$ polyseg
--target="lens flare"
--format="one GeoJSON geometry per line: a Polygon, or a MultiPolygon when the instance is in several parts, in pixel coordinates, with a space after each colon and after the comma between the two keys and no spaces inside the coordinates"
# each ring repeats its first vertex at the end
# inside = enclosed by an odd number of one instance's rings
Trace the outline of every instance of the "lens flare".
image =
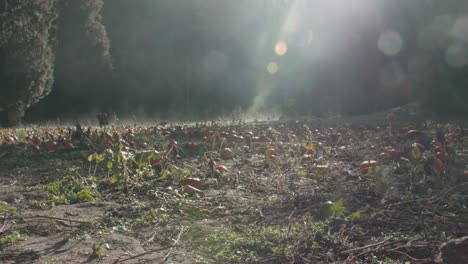
{"type": "Polygon", "coordinates": [[[277,73],[279,69],[279,67],[277,63],[275,62],[270,62],[267,66],[267,70],[269,74],[273,75],[277,73]]]}
{"type": "Polygon", "coordinates": [[[403,41],[401,35],[397,32],[391,31],[387,31],[382,33],[381,33],[379,38],[378,41],[378,47],[381,52],[388,56],[394,56],[398,54],[401,50],[402,49],[403,41]]]}
{"type": "Polygon", "coordinates": [[[283,56],[287,53],[288,49],[288,46],[286,42],[284,41],[278,41],[275,46],[274,50],[277,55],[279,56],[283,56]]]}

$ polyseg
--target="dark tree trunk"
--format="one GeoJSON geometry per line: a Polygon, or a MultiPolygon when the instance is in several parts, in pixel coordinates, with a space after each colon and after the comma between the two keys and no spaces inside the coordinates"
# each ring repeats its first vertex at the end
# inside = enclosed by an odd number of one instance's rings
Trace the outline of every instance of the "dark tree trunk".
{"type": "Polygon", "coordinates": [[[25,112],[23,108],[19,107],[13,107],[7,109],[7,121],[6,125],[9,127],[13,127],[20,126],[21,124],[22,119],[24,116],[25,112]]]}

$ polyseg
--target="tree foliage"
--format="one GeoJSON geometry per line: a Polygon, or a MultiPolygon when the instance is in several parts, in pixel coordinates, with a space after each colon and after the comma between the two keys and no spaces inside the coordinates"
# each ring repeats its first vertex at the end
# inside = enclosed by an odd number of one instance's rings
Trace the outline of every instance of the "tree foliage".
{"type": "Polygon", "coordinates": [[[85,89],[79,90],[79,86],[89,86],[89,82],[94,82],[105,73],[109,73],[111,69],[110,43],[99,13],[103,5],[103,0],[39,0],[35,1],[23,0],[19,1],[5,0],[0,5],[0,81],[3,93],[0,99],[0,107],[7,112],[8,125],[17,125],[27,109],[50,93],[55,79],[55,87],[63,87],[71,89],[60,89],[73,96],[75,91],[83,93],[85,89]]]}
{"type": "Polygon", "coordinates": [[[54,0],[39,0],[35,1],[25,0],[4,0],[0,5],[0,82],[2,94],[0,97],[0,107],[7,112],[9,125],[16,125],[22,116],[27,108],[36,103],[49,93],[53,84],[54,56],[51,45],[53,24],[56,17],[56,10],[54,6],[54,0]]]}

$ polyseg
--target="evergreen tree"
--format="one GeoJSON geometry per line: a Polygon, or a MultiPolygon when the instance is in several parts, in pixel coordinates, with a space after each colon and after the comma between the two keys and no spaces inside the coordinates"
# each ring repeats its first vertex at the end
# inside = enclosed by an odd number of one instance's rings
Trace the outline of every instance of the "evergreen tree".
{"type": "Polygon", "coordinates": [[[0,107],[2,111],[6,111],[6,123],[10,126],[19,125],[26,109],[40,100],[50,92],[53,83],[54,59],[51,43],[53,27],[53,23],[57,15],[53,0],[3,0],[0,4],[0,84],[2,93],[0,97],[0,107]]]}

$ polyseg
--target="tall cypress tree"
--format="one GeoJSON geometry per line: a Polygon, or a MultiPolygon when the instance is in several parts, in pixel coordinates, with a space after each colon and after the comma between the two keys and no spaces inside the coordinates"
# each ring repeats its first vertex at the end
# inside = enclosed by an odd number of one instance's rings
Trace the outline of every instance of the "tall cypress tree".
{"type": "Polygon", "coordinates": [[[53,24],[56,17],[55,0],[3,0],[0,4],[0,85],[2,93],[0,97],[0,109],[6,112],[6,123],[10,126],[18,125],[26,109],[40,100],[50,92],[53,83],[54,59],[51,43],[53,24]]]}

